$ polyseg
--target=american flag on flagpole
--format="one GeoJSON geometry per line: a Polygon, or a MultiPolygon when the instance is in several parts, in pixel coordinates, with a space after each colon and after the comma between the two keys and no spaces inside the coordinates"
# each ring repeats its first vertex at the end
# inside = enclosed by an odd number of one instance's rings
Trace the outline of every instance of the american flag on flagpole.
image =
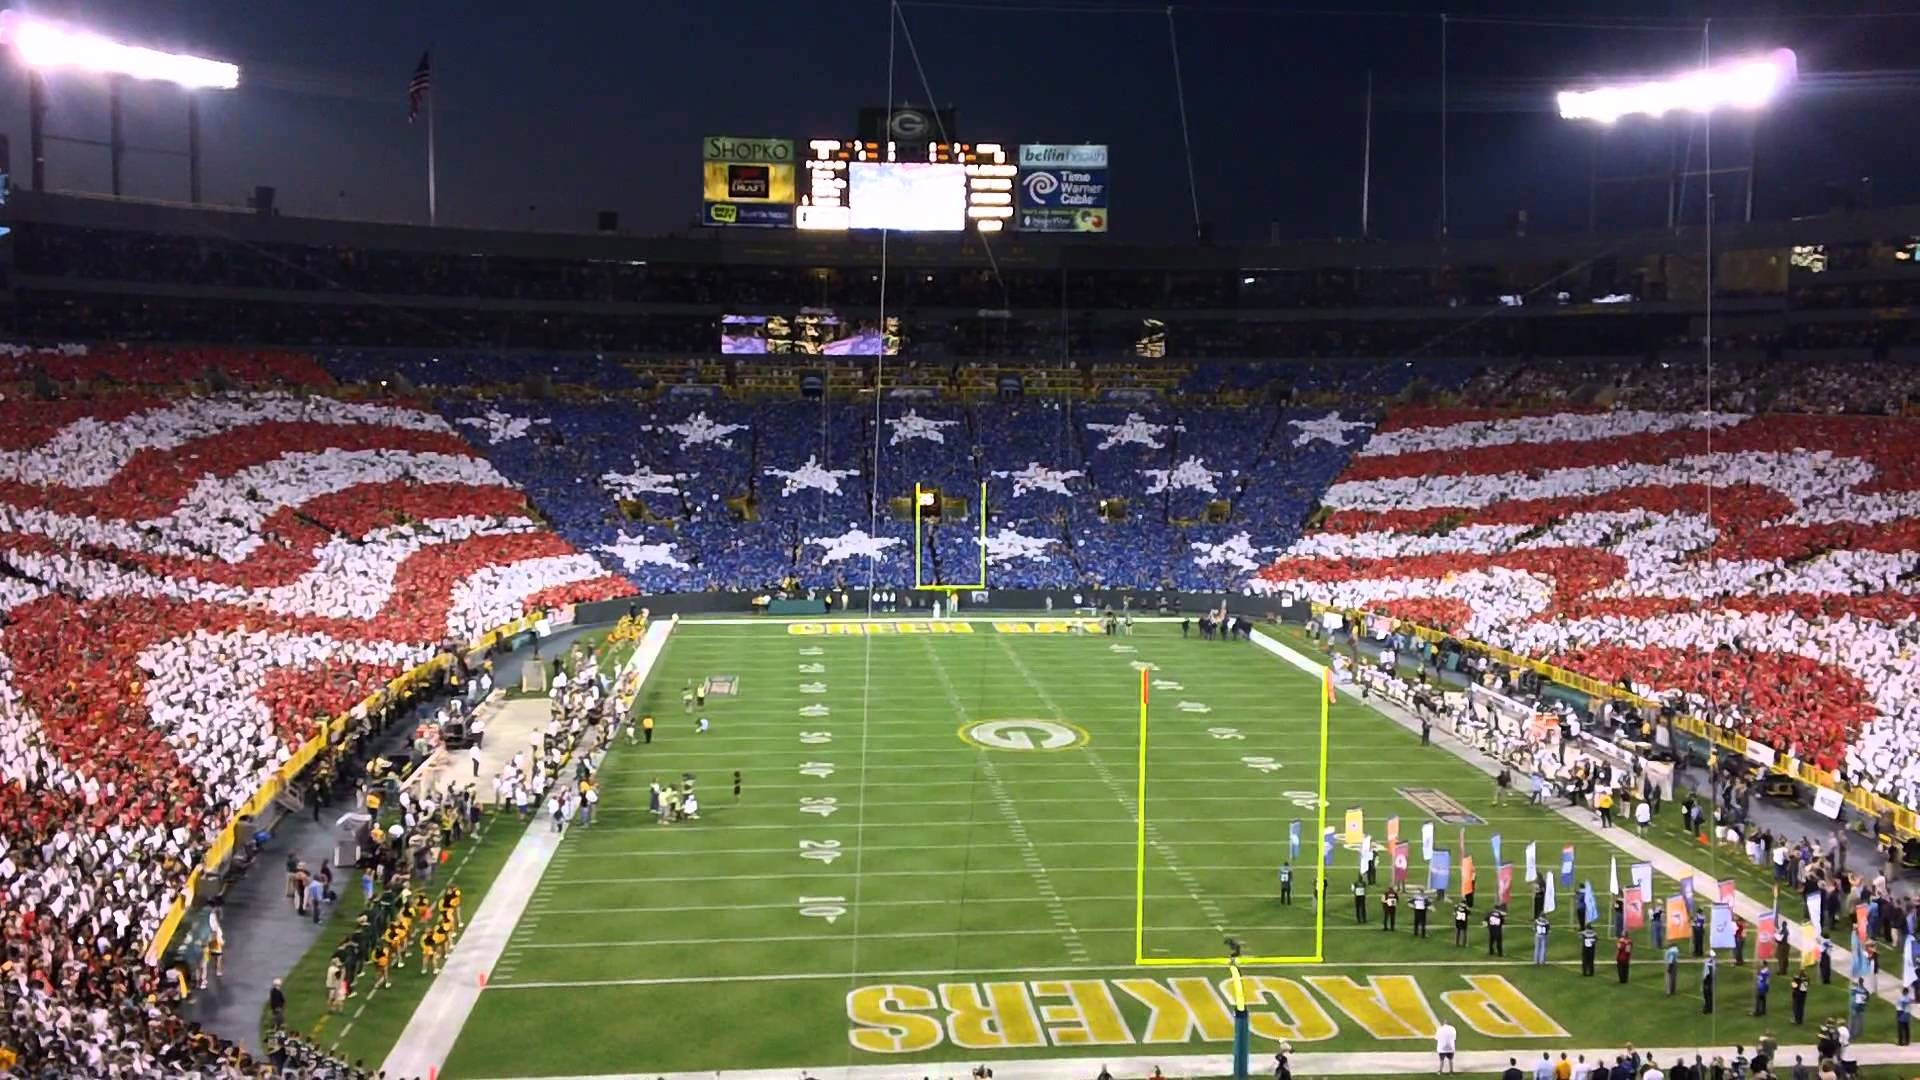
{"type": "Polygon", "coordinates": [[[408,99],[409,107],[408,118],[410,123],[416,119],[431,90],[431,66],[430,51],[424,51],[421,56],[408,85],[408,99]]]}

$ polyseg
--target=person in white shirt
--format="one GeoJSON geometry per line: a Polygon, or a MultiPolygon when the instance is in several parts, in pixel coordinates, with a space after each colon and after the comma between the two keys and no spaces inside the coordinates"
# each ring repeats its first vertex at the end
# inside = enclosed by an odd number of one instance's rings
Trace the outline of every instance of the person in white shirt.
{"type": "Polygon", "coordinates": [[[1438,1073],[1455,1073],[1454,1062],[1457,1045],[1457,1030],[1450,1022],[1443,1020],[1435,1030],[1435,1046],[1438,1059],[1438,1073]]]}

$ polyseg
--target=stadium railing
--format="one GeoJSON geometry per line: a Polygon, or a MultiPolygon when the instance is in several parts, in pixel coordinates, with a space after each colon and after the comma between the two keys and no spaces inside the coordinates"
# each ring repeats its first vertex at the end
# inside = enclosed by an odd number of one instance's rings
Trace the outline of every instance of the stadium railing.
{"type": "MultiPolygon", "coordinates": [[[[1729,753],[1737,754],[1771,772],[1838,796],[1847,805],[1878,820],[1889,820],[1900,839],[1920,839],[1920,813],[1863,787],[1848,784],[1835,773],[1796,758],[1770,746],[1683,712],[1672,716],[1673,728],[1729,753]]],[[[1381,617],[1433,644],[1448,640],[1512,667],[1528,669],[1546,679],[1596,698],[1604,697],[1659,711],[1666,704],[1580,674],[1488,644],[1384,614],[1317,604],[1312,605],[1314,613],[1335,612],[1358,624],[1381,617]]]]}
{"type": "MultiPolygon", "coordinates": [[[[202,882],[218,876],[240,840],[242,824],[256,819],[355,720],[378,707],[383,695],[402,695],[434,677],[452,663],[449,654],[443,652],[389,680],[382,690],[363,699],[354,708],[317,726],[316,731],[237,812],[210,844],[200,863],[190,871],[186,882],[159,925],[145,956],[148,964],[157,964],[166,953],[184,920],[193,911],[202,882]]],[[[547,613],[536,609],[471,641],[463,651],[470,653],[488,650],[501,641],[533,629],[547,613]]]]}

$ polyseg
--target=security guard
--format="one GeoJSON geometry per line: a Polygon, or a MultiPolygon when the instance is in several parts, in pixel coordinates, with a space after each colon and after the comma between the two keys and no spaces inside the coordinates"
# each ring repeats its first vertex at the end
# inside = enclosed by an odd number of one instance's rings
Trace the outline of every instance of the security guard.
{"type": "Polygon", "coordinates": [[[1581,951],[1581,970],[1583,976],[1593,976],[1595,972],[1595,961],[1598,933],[1593,927],[1589,926],[1580,931],[1581,951]]]}
{"type": "Polygon", "coordinates": [[[1502,908],[1497,906],[1490,910],[1486,918],[1486,924],[1488,932],[1488,955],[1504,956],[1504,943],[1503,932],[1505,913],[1502,908]]]}
{"type": "Polygon", "coordinates": [[[1456,905],[1454,916],[1454,944],[1458,947],[1467,946],[1468,922],[1471,907],[1463,900],[1456,905]]]}
{"type": "Polygon", "coordinates": [[[1368,921],[1366,896],[1366,884],[1364,878],[1357,877],[1352,887],[1354,902],[1354,914],[1356,923],[1363,924],[1368,921]]]}
{"type": "Polygon", "coordinates": [[[1382,931],[1391,932],[1396,930],[1397,924],[1398,893],[1390,885],[1383,895],[1382,902],[1383,922],[1382,931]]]}
{"type": "Polygon", "coordinates": [[[1427,926],[1429,900],[1424,890],[1417,890],[1412,898],[1411,903],[1413,918],[1413,936],[1421,938],[1428,937],[1427,926]]]}
{"type": "Polygon", "coordinates": [[[1281,903],[1290,905],[1292,901],[1292,877],[1293,873],[1290,863],[1284,863],[1279,870],[1279,897],[1281,903]]]}

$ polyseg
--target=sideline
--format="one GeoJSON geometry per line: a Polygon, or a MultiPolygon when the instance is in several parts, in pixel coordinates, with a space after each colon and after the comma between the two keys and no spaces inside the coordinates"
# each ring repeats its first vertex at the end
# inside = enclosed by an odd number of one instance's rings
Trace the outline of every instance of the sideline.
{"type": "MultiPolygon", "coordinates": [[[[994,1072],[1011,1080],[1085,1080],[1099,1063],[1117,1077],[1149,1076],[1157,1068],[1170,1078],[1231,1076],[1234,1067],[1230,1054],[1147,1057],[1116,1046],[1123,1053],[1104,1059],[1089,1055],[1075,1058],[989,1060],[994,1072]]],[[[545,1077],[540,1080],[795,1080],[796,1074],[816,1080],[897,1080],[916,1071],[927,1077],[960,1077],[970,1075],[977,1061],[917,1062],[815,1069],[732,1070],[692,1073],[635,1073],[545,1077]]],[[[1402,1074],[1432,1074],[1436,1056],[1428,1049],[1387,1052],[1294,1053],[1288,1063],[1295,1076],[1372,1076],[1402,1074]]],[[[1538,1048],[1519,1051],[1468,1051],[1457,1054],[1456,1067],[1461,1074],[1498,1074],[1512,1058],[1528,1076],[1538,1048]]],[[[1864,1044],[1853,1046],[1855,1060],[1864,1067],[1920,1061],[1920,1045],[1864,1044]]],[[[1641,1051],[1665,1066],[1682,1057],[1690,1058],[1705,1051],[1694,1048],[1658,1048],[1641,1051]]],[[[1611,1061],[1622,1049],[1616,1046],[1599,1049],[1565,1049],[1568,1059],[1583,1055],[1590,1061],[1611,1061]]],[[[1777,1060],[1790,1061],[1796,1054],[1817,1061],[1813,1045],[1781,1045],[1777,1060]]],[[[1250,1073],[1256,1076],[1271,1073],[1271,1056],[1262,1051],[1252,1054],[1250,1073]]],[[[1550,1050],[1556,1060],[1563,1051],[1550,1050]]]]}
{"type": "MultiPolygon", "coordinates": [[[[1714,896],[1718,879],[1682,858],[1634,834],[1632,829],[1624,827],[1600,828],[1592,812],[1582,807],[1559,805],[1547,809],[1568,823],[1638,861],[1652,864],[1657,873],[1673,881],[1691,878],[1697,895],[1714,896]]],[[[1498,773],[1498,762],[1453,736],[1437,730],[1432,733],[1432,745],[1445,750],[1491,778],[1498,773]]],[[[1409,731],[1419,732],[1419,721],[1403,707],[1381,698],[1360,694],[1357,686],[1347,683],[1349,699],[1359,701],[1379,715],[1409,731]]],[[[1762,902],[1742,890],[1736,892],[1733,905],[1735,913],[1754,925],[1760,916],[1774,910],[1771,901],[1762,902]]],[[[1851,971],[1851,952],[1836,941],[1831,950],[1835,969],[1851,971]]],[[[1891,1004],[1897,1001],[1900,992],[1897,972],[1875,996],[1891,1004]]],[[[1792,908],[1783,908],[1781,913],[1796,928],[1786,947],[1798,954],[1798,928],[1805,923],[1805,918],[1794,918],[1792,908]]]]}
{"type": "MultiPolygon", "coordinates": [[[[564,836],[536,823],[525,832],[448,957],[444,971],[436,977],[383,1064],[386,1076],[424,1077],[434,1073],[449,1054],[479,998],[485,976],[495,967],[564,836]]],[[[643,682],[658,659],[676,622],[667,618],[649,626],[630,664],[643,682]]]]}

